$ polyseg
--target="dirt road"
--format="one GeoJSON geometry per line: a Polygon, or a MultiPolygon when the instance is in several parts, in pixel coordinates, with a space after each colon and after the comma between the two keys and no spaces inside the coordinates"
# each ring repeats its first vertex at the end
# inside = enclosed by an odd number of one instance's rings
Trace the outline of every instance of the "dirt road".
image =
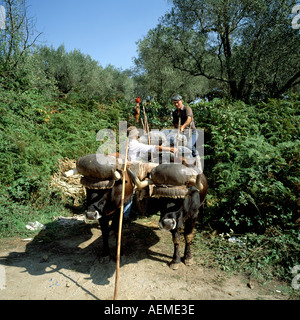
{"type": "MultiPolygon", "coordinates": [[[[73,229],[56,228],[52,226],[48,226],[30,241],[19,239],[1,241],[0,250],[0,266],[6,278],[1,282],[6,284],[0,290],[0,300],[30,299],[39,300],[113,300],[115,281],[115,269],[116,265],[114,261],[100,265],[98,257],[102,242],[100,228],[96,225],[90,225],[80,224],[73,229]]],[[[224,300],[255,299],[276,300],[287,299],[280,291],[279,283],[269,283],[267,287],[256,284],[250,289],[247,285],[248,279],[242,275],[228,276],[223,272],[217,269],[208,269],[201,265],[201,259],[196,258],[193,266],[188,267],[183,264],[175,271],[168,268],[168,263],[171,259],[173,246],[170,233],[162,231],[157,228],[158,216],[150,219],[139,219],[124,228],[122,240],[124,244],[125,254],[121,262],[119,289],[119,300],[213,300],[220,299],[224,300]]],[[[115,246],[114,236],[110,235],[111,245],[115,246]]]]}

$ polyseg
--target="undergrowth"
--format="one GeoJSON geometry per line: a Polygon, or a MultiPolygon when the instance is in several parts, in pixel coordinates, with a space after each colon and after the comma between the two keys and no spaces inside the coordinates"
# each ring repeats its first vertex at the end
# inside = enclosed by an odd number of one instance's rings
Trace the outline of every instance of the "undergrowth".
{"type": "MultiPolygon", "coordinates": [[[[299,197],[299,156],[300,152],[299,131],[299,98],[295,96],[284,100],[270,100],[266,103],[254,105],[217,99],[192,106],[195,117],[196,127],[205,129],[205,166],[204,170],[209,182],[209,192],[206,203],[205,214],[201,218],[203,226],[210,226],[220,234],[230,234],[230,228],[234,231],[245,245],[233,244],[219,236],[196,241],[199,251],[208,248],[221,268],[238,271],[242,270],[268,278],[272,276],[290,280],[293,266],[300,265],[299,254],[299,231],[295,223],[299,216],[299,209],[297,201],[299,197]]],[[[58,160],[66,157],[74,159],[97,151],[100,142],[96,140],[97,132],[102,129],[113,129],[117,133],[120,120],[128,121],[128,125],[134,125],[133,106],[120,99],[111,100],[110,104],[105,104],[96,99],[88,100],[69,98],[49,98],[33,91],[19,92],[0,89],[0,164],[0,237],[10,237],[30,234],[25,227],[29,221],[38,221],[45,224],[52,221],[54,216],[72,214],[72,202],[63,199],[59,191],[50,186],[50,178],[58,169],[58,160]]],[[[171,125],[170,114],[172,106],[164,107],[153,103],[146,106],[151,128],[161,129],[171,125]]]]}

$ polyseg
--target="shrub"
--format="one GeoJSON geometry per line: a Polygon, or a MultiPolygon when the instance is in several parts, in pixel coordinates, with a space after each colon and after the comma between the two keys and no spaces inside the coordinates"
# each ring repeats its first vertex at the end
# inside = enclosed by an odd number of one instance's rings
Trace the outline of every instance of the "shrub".
{"type": "Polygon", "coordinates": [[[296,113],[300,101],[284,101],[272,100],[267,104],[263,103],[256,106],[250,106],[240,102],[231,103],[215,99],[212,103],[203,103],[194,108],[196,122],[206,128],[205,151],[206,157],[205,168],[209,179],[210,193],[210,207],[208,220],[214,220],[217,224],[233,228],[238,231],[252,230],[261,232],[271,226],[277,225],[283,228],[293,226],[297,216],[297,189],[300,183],[297,173],[299,169],[299,159],[300,143],[296,138],[299,132],[298,121],[299,117],[296,113]]]}
{"type": "Polygon", "coordinates": [[[97,133],[100,129],[109,128],[118,128],[119,120],[126,120],[128,105],[121,101],[116,101],[109,105],[103,105],[94,100],[71,101],[63,100],[49,100],[35,91],[22,93],[0,89],[0,94],[2,98],[0,102],[0,160],[1,164],[0,171],[0,194],[1,200],[4,204],[0,214],[0,233],[14,234],[21,224],[15,222],[21,217],[13,211],[17,206],[21,206],[19,212],[26,212],[31,210],[30,208],[37,206],[40,211],[46,210],[48,206],[58,205],[59,198],[53,197],[53,190],[49,187],[50,177],[57,169],[58,159],[67,157],[73,159],[96,152],[101,142],[95,140],[97,133]]]}

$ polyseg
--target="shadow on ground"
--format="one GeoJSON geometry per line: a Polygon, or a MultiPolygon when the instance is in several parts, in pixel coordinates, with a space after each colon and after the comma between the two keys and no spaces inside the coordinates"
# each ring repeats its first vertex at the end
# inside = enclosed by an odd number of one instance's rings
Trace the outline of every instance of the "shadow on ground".
{"type": "MultiPolygon", "coordinates": [[[[83,274],[86,279],[97,285],[105,285],[109,284],[109,280],[114,274],[116,267],[115,259],[116,243],[115,237],[113,233],[110,234],[110,246],[113,258],[109,263],[103,264],[99,263],[100,254],[102,247],[102,237],[99,225],[91,225],[83,223],[70,228],[65,228],[54,222],[46,225],[46,229],[41,231],[35,236],[33,240],[26,245],[25,252],[11,252],[5,257],[0,257],[0,264],[7,266],[14,266],[26,269],[22,272],[27,272],[33,276],[38,276],[48,274],[51,278],[51,274],[58,273],[63,276],[69,281],[74,283],[88,294],[96,298],[91,292],[89,292],[73,279],[67,271],[77,272],[83,274]]],[[[158,243],[160,240],[155,231],[159,228],[152,226],[145,226],[139,223],[132,222],[123,227],[122,240],[124,254],[121,259],[121,269],[124,265],[136,263],[146,258],[164,262],[172,257],[151,250],[151,247],[158,243]]]]}

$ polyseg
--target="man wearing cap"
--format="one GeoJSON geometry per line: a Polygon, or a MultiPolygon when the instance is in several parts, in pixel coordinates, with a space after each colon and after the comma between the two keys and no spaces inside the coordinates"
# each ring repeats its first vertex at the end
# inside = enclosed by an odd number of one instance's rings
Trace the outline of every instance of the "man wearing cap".
{"type": "Polygon", "coordinates": [[[180,125],[180,132],[183,133],[185,129],[191,129],[191,136],[188,142],[188,146],[192,151],[192,156],[197,159],[196,160],[197,167],[202,170],[201,168],[202,168],[199,154],[196,148],[196,142],[198,138],[198,134],[195,125],[194,120],[193,113],[192,109],[188,106],[183,105],[183,98],[179,95],[175,95],[172,100],[173,100],[174,105],[176,108],[173,112],[173,124],[175,128],[178,128],[179,123],[180,125]]]}

